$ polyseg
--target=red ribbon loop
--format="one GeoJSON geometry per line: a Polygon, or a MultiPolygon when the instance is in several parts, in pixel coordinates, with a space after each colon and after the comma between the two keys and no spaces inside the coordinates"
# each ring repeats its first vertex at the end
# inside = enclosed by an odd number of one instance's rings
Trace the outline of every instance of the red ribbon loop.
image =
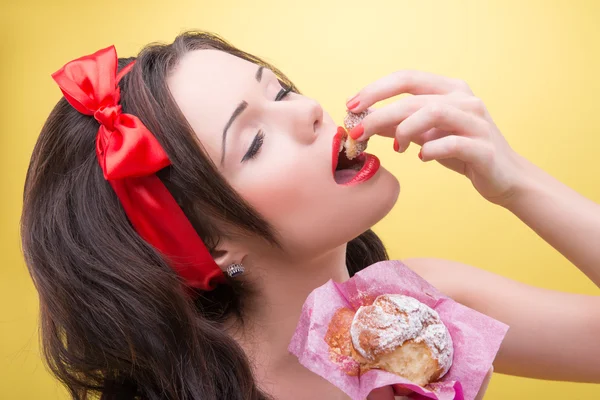
{"type": "Polygon", "coordinates": [[[52,75],[66,99],[78,112],[94,117],[100,124],[96,140],[96,153],[105,178],[111,184],[132,224],[141,237],[165,255],[174,269],[184,278],[188,286],[208,290],[214,288],[215,284],[225,281],[224,276],[195,230],[168,190],[154,173],[170,165],[170,160],[159,142],[136,116],[122,112],[118,80],[133,67],[132,62],[117,75],[118,58],[114,45],[93,53],[70,62],[52,75]]]}

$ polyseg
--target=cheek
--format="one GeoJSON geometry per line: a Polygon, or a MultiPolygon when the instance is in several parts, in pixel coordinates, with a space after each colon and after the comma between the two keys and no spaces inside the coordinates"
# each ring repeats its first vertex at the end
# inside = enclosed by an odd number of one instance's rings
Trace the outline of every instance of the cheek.
{"type": "Polygon", "coordinates": [[[330,190],[331,183],[327,181],[327,177],[314,166],[279,162],[272,164],[277,167],[270,168],[266,167],[254,172],[252,176],[237,184],[235,188],[242,197],[247,201],[270,223],[278,230],[288,230],[289,226],[296,224],[312,214],[315,208],[322,208],[324,199],[326,199],[330,190]]]}
{"type": "Polygon", "coordinates": [[[299,162],[303,158],[279,160],[272,168],[263,166],[258,167],[250,174],[246,174],[246,179],[238,180],[234,187],[239,194],[263,216],[273,227],[282,239],[282,243],[290,253],[313,253],[321,248],[330,246],[331,230],[336,222],[336,205],[340,200],[337,188],[331,176],[327,174],[326,164],[299,162]]]}
{"type": "Polygon", "coordinates": [[[387,171],[382,168],[379,174],[371,181],[361,185],[346,188],[337,186],[322,168],[309,165],[298,166],[287,163],[278,163],[276,168],[256,171],[234,187],[242,197],[254,207],[275,229],[282,239],[284,245],[292,255],[297,256],[322,252],[343,244],[353,239],[382,219],[392,208],[397,198],[399,190],[398,181],[387,171]]]}

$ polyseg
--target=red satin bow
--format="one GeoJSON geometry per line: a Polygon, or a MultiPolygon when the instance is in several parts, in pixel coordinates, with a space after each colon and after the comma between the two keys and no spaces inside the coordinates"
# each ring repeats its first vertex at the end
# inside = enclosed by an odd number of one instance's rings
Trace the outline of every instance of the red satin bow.
{"type": "Polygon", "coordinates": [[[216,284],[224,282],[224,276],[195,230],[168,190],[154,173],[171,164],[170,160],[157,140],[137,117],[122,112],[118,82],[134,65],[130,64],[117,73],[118,59],[114,45],[70,62],[52,75],[68,102],[81,113],[92,116],[100,123],[96,141],[96,153],[105,178],[111,184],[132,224],[141,237],[166,256],[170,264],[184,279],[188,286],[205,290],[213,289],[216,284]]]}

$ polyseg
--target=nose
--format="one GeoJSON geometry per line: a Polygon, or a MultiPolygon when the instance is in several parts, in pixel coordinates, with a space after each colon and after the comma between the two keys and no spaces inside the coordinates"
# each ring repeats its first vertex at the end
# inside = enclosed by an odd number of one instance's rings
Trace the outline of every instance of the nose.
{"type": "Polygon", "coordinates": [[[286,124],[286,131],[291,133],[300,142],[305,143],[309,143],[315,140],[318,135],[322,127],[324,111],[321,105],[315,100],[306,98],[302,98],[295,101],[283,102],[279,104],[285,104],[287,110],[278,114],[284,119],[283,123],[286,124]]]}
{"type": "Polygon", "coordinates": [[[309,113],[308,122],[312,124],[314,134],[317,135],[323,121],[323,116],[324,112],[322,107],[316,100],[310,99],[309,102],[310,102],[309,109],[310,109],[309,113]]]}

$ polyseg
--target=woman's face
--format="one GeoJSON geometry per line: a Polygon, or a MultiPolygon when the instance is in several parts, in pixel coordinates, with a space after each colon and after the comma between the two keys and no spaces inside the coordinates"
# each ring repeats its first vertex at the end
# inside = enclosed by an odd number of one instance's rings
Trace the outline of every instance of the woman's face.
{"type": "Polygon", "coordinates": [[[306,256],[323,252],[344,244],[368,229],[387,214],[397,199],[400,187],[397,181],[386,169],[374,167],[371,172],[377,171],[368,179],[354,184],[338,184],[334,178],[332,159],[338,158],[333,149],[337,126],[316,100],[292,93],[283,96],[282,87],[274,73],[247,61],[217,50],[195,50],[184,57],[169,79],[168,85],[178,105],[189,122],[209,156],[232,187],[275,228],[284,247],[293,254],[306,256]]]}

